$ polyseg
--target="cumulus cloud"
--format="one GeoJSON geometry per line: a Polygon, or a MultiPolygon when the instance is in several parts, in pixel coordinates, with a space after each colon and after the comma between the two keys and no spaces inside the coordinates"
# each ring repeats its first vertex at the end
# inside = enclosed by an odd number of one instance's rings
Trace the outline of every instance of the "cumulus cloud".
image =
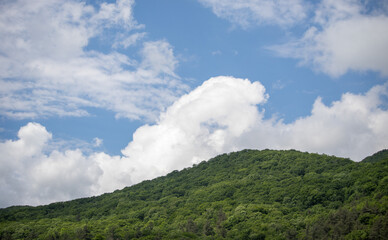
{"type": "Polygon", "coordinates": [[[181,168],[208,158],[218,153],[233,149],[232,143],[245,132],[251,130],[261,113],[257,110],[256,105],[265,102],[267,98],[264,87],[258,82],[252,83],[248,80],[237,79],[229,77],[217,77],[207,81],[201,86],[179,99],[162,114],[157,124],[151,126],[147,125],[141,127],[133,134],[133,141],[121,152],[130,159],[136,159],[156,167],[164,172],[177,168],[181,168]]]}
{"type": "Polygon", "coordinates": [[[52,136],[44,127],[36,123],[30,123],[20,129],[18,133],[18,139],[14,141],[9,140],[0,144],[0,150],[2,157],[0,158],[1,170],[0,188],[2,193],[0,200],[0,205],[5,206],[13,204],[38,204],[90,195],[90,185],[97,181],[98,174],[101,170],[84,156],[80,150],[75,150],[60,152],[56,150],[46,153],[50,141],[52,136]]]}
{"type": "MultiPolygon", "coordinates": [[[[91,152],[76,148],[67,150],[58,149],[58,147],[52,138],[52,134],[47,131],[45,127],[37,123],[29,123],[19,129],[17,140],[10,140],[0,143],[0,152],[2,156],[0,159],[0,189],[2,193],[0,197],[0,207],[12,205],[22,205],[26,204],[33,205],[45,204],[56,201],[61,201],[100,194],[114,190],[132,184],[129,170],[126,174],[120,173],[123,162],[130,163],[128,158],[127,160],[117,156],[109,156],[105,153],[91,152]]],[[[102,143],[102,139],[94,138],[96,145],[102,143]]]]}
{"type": "Polygon", "coordinates": [[[217,77],[207,80],[204,84],[178,100],[161,115],[159,121],[154,125],[141,127],[134,133],[133,140],[122,152],[127,157],[131,159],[138,159],[157,167],[165,172],[184,167],[201,160],[205,160],[212,156],[225,152],[240,150],[247,148],[260,149],[270,148],[281,149],[288,149],[292,148],[304,151],[323,153],[346,157],[358,161],[388,145],[388,131],[384,127],[384,122],[388,122],[388,113],[385,99],[388,94],[388,84],[376,86],[366,93],[359,95],[348,93],[344,94],[340,100],[334,102],[329,106],[323,104],[321,98],[317,98],[309,116],[298,119],[286,125],[281,119],[265,119],[263,114],[266,100],[268,96],[265,92],[265,88],[260,83],[231,77],[217,77]]]}
{"type": "Polygon", "coordinates": [[[65,1],[54,0],[34,2],[23,0],[3,2],[0,6],[0,79],[0,114],[16,118],[33,118],[44,116],[83,116],[88,114],[86,108],[91,107],[102,108],[113,111],[120,117],[152,120],[186,88],[174,71],[177,64],[172,48],[166,41],[143,42],[139,51],[140,59],[133,59],[111,47],[111,40],[103,52],[95,51],[91,42],[99,39],[104,44],[104,38],[109,38],[119,46],[128,47],[144,37],[144,33],[132,33],[144,27],[135,21],[132,12],[134,0],[118,0],[114,3],[103,3],[96,7],[77,0],[65,1]],[[108,30],[113,28],[117,34],[104,34],[108,30]]]}
{"type": "MultiPolygon", "coordinates": [[[[238,78],[221,76],[209,79],[200,86],[177,100],[159,116],[159,120],[154,125],[145,125],[137,129],[133,136],[133,140],[122,151],[122,156],[111,156],[102,152],[90,152],[79,149],[67,150],[56,149],[52,136],[44,127],[36,123],[30,123],[20,129],[17,140],[10,140],[0,143],[0,189],[3,194],[0,197],[0,206],[19,204],[39,204],[99,194],[111,191],[168,173],[173,170],[185,168],[221,153],[251,148],[256,149],[291,149],[337,155],[358,161],[371,154],[388,146],[388,131],[386,127],[388,120],[388,107],[384,101],[388,96],[388,84],[376,86],[364,94],[344,93],[341,98],[328,106],[322,103],[321,97],[316,99],[310,115],[286,124],[280,119],[265,119],[263,110],[268,99],[264,86],[260,83],[238,78]]],[[[101,141],[95,139],[96,144],[101,141]]]]}
{"type": "Polygon", "coordinates": [[[333,102],[329,107],[323,104],[321,98],[317,98],[314,104],[310,115],[306,117],[295,120],[293,123],[285,124],[278,120],[263,121],[255,127],[255,129],[242,138],[241,146],[246,146],[247,142],[251,147],[260,148],[296,149],[304,151],[323,153],[344,157],[348,157],[356,161],[360,161],[365,157],[388,146],[388,131],[384,128],[384,124],[388,119],[387,105],[384,101],[388,95],[388,84],[376,86],[365,94],[359,95],[349,93],[343,94],[340,100],[333,102]],[[246,141],[245,138],[254,140],[255,136],[257,142],[253,144],[246,141]],[[263,136],[263,138],[258,138],[258,136],[263,136]]]}
{"type": "Polygon", "coordinates": [[[303,0],[226,0],[198,0],[205,6],[210,7],[217,16],[228,20],[233,23],[243,27],[244,28],[254,25],[260,25],[264,24],[271,25],[278,25],[285,26],[294,24],[302,20],[306,17],[306,8],[303,0]]]}
{"type": "Polygon", "coordinates": [[[300,59],[300,64],[313,66],[316,70],[321,71],[333,77],[338,77],[350,71],[374,71],[379,72],[384,76],[388,76],[388,30],[386,26],[388,25],[388,18],[387,11],[380,10],[379,5],[375,6],[371,6],[372,10],[367,11],[366,5],[356,0],[323,0],[317,7],[313,21],[313,24],[304,34],[301,38],[281,45],[269,47],[281,56],[300,59]]]}

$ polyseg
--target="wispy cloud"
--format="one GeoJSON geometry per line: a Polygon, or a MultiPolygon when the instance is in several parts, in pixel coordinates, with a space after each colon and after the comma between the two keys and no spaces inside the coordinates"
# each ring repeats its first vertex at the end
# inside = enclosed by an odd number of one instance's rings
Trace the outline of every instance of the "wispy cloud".
{"type": "Polygon", "coordinates": [[[306,17],[307,9],[303,0],[230,0],[198,0],[205,6],[210,7],[217,16],[228,20],[233,23],[244,28],[259,25],[273,25],[290,26],[302,20],[306,17]]]}
{"type": "Polygon", "coordinates": [[[308,65],[319,71],[323,72],[333,77],[338,77],[350,71],[374,71],[379,72],[384,76],[388,76],[388,56],[387,52],[388,46],[388,18],[387,11],[379,11],[374,6],[374,10],[368,12],[365,7],[359,1],[347,0],[323,0],[317,7],[315,11],[314,24],[306,31],[302,37],[284,44],[270,47],[270,49],[274,51],[281,56],[299,59],[301,65],[308,65]]]}
{"type": "Polygon", "coordinates": [[[322,0],[318,2],[311,3],[302,0],[284,1],[262,0],[241,0],[235,1],[229,0],[225,1],[215,0],[197,0],[204,5],[211,8],[217,16],[228,20],[237,26],[244,28],[260,25],[298,26],[307,28],[304,34],[282,44],[266,47],[281,57],[298,59],[300,65],[310,66],[315,70],[336,77],[343,75],[350,71],[376,71],[385,77],[388,76],[388,56],[387,52],[388,46],[388,4],[384,1],[333,0],[322,0]],[[306,18],[310,25],[306,25],[306,18]]]}
{"type": "Polygon", "coordinates": [[[99,147],[103,144],[103,140],[97,137],[96,136],[93,140],[93,144],[95,147],[99,147]]]}
{"type": "Polygon", "coordinates": [[[214,50],[216,51],[212,51],[211,53],[213,56],[220,55],[223,53],[219,50],[214,50]]]}
{"type": "Polygon", "coordinates": [[[118,35],[116,40],[112,46],[114,48],[119,48],[121,47],[125,49],[136,44],[139,41],[146,36],[146,32],[141,32],[139,33],[135,33],[129,36],[128,36],[124,34],[120,34],[118,35]]]}
{"type": "Polygon", "coordinates": [[[133,0],[119,0],[115,3],[102,3],[98,9],[83,2],[75,1],[43,1],[35,2],[19,0],[3,3],[0,7],[0,76],[0,113],[13,118],[33,118],[45,116],[88,116],[87,107],[105,108],[114,112],[120,117],[151,120],[155,119],[159,111],[167,106],[187,88],[175,73],[177,63],[171,46],[165,41],[141,42],[140,59],[134,59],[111,48],[110,42],[102,53],[89,45],[90,41],[104,35],[104,31],[114,27],[117,31],[117,36],[112,36],[112,40],[118,40],[117,45],[126,48],[144,37],[145,32],[137,33],[132,31],[145,28],[134,20],[132,12],[133,0]]]}
{"type": "Polygon", "coordinates": [[[282,82],[284,81],[278,80],[274,82],[273,81],[272,87],[273,89],[280,90],[285,88],[286,87],[286,83],[282,82]]]}

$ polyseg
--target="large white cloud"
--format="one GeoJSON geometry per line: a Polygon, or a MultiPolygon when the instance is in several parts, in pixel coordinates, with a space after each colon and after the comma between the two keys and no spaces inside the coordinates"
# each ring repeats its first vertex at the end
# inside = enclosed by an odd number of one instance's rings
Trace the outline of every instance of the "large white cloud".
{"type": "Polygon", "coordinates": [[[264,119],[263,109],[268,98],[262,83],[230,77],[215,77],[206,81],[200,86],[176,101],[166,111],[161,113],[158,121],[153,125],[144,125],[134,133],[133,140],[122,152],[123,156],[111,156],[102,152],[91,152],[80,149],[61,150],[52,139],[52,135],[42,126],[36,123],[30,123],[20,129],[17,140],[10,140],[0,143],[0,201],[0,206],[19,204],[39,204],[99,194],[117,189],[165,174],[173,170],[183,168],[221,153],[249,148],[260,149],[296,149],[304,151],[332,154],[353,159],[358,161],[371,154],[388,146],[388,130],[386,126],[388,119],[387,103],[383,100],[388,97],[388,84],[376,86],[364,94],[347,93],[327,107],[319,97],[315,102],[310,115],[296,120],[288,124],[283,123],[281,119],[264,119]]]}
{"type": "Polygon", "coordinates": [[[237,79],[230,77],[217,77],[204,82],[202,86],[183,96],[168,108],[166,112],[162,113],[157,124],[151,126],[147,125],[141,127],[134,133],[133,141],[121,152],[130,159],[135,159],[156,166],[164,172],[177,168],[181,168],[208,158],[220,152],[229,151],[233,148],[233,142],[245,132],[250,130],[255,124],[261,114],[257,110],[256,105],[265,102],[267,97],[263,86],[258,82],[252,83],[248,80],[237,79]]]}
{"type": "Polygon", "coordinates": [[[306,17],[306,8],[303,0],[198,0],[204,5],[211,8],[214,13],[219,17],[224,18],[232,22],[245,28],[254,25],[260,25],[264,24],[269,25],[279,25],[284,26],[291,25],[302,20],[306,17]]]}
{"type": "Polygon", "coordinates": [[[120,46],[127,48],[145,36],[145,32],[135,32],[144,28],[133,19],[132,9],[134,0],[119,0],[115,3],[103,3],[96,7],[77,0],[66,1],[54,0],[35,1],[20,0],[16,1],[7,1],[0,4],[0,95],[0,113],[9,117],[22,118],[35,118],[39,116],[78,116],[87,115],[87,107],[105,108],[114,112],[120,117],[155,119],[160,111],[172,102],[181,93],[185,87],[174,72],[177,64],[172,48],[166,41],[143,42],[139,51],[140,57],[137,61],[120,52],[120,46]],[[93,41],[102,46],[98,52],[93,47],[93,41]]]}
{"type": "Polygon", "coordinates": [[[313,24],[304,34],[301,38],[282,45],[270,47],[281,56],[300,59],[300,63],[304,65],[311,65],[317,70],[334,77],[338,77],[350,71],[374,71],[379,72],[384,76],[388,76],[388,27],[388,18],[387,11],[374,6],[368,11],[360,1],[354,0],[323,0],[316,9],[313,24]]]}
{"type": "MultiPolygon", "coordinates": [[[[132,174],[127,166],[131,166],[131,162],[127,159],[117,156],[110,156],[104,153],[98,152],[90,152],[87,150],[78,148],[65,150],[60,148],[52,138],[52,134],[47,131],[45,127],[37,123],[29,123],[18,131],[18,140],[10,140],[0,143],[0,152],[2,157],[0,159],[0,190],[2,193],[0,197],[0,207],[12,205],[22,205],[27,204],[32,205],[45,204],[56,201],[60,201],[100,194],[114,190],[132,184],[132,174]]],[[[146,168],[141,168],[137,166],[138,171],[146,168]]]]}
{"type": "Polygon", "coordinates": [[[0,158],[1,170],[0,187],[2,194],[0,200],[0,205],[4,206],[12,204],[38,204],[90,195],[91,194],[90,187],[96,182],[101,171],[98,166],[85,157],[79,149],[60,152],[56,150],[46,153],[48,149],[52,135],[41,125],[34,123],[30,123],[20,129],[18,133],[18,140],[13,141],[9,140],[0,144],[0,150],[2,157],[0,158]]]}

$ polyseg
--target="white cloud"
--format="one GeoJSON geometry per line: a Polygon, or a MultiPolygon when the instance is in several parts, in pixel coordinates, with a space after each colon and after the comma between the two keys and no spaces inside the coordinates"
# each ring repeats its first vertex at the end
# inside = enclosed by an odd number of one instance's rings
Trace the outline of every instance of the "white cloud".
{"type": "Polygon", "coordinates": [[[100,147],[103,143],[103,139],[101,139],[97,137],[96,136],[93,140],[93,145],[96,147],[100,147]]]}
{"type": "Polygon", "coordinates": [[[136,44],[138,41],[146,36],[146,33],[144,32],[140,32],[142,33],[135,33],[129,36],[123,35],[119,35],[112,47],[115,48],[123,47],[125,49],[136,44]]]}
{"type": "MultiPolygon", "coordinates": [[[[124,185],[116,185],[111,188],[105,186],[111,184],[99,180],[107,169],[103,169],[104,165],[100,166],[98,161],[99,157],[102,153],[92,153],[89,155],[79,149],[71,150],[62,150],[54,149],[56,143],[52,141],[52,134],[47,131],[45,127],[37,123],[29,123],[18,131],[18,139],[14,141],[10,140],[0,143],[0,152],[2,156],[0,159],[0,189],[2,193],[0,199],[0,207],[18,204],[29,204],[36,205],[94,195],[102,193],[102,190],[111,191],[124,185]]],[[[131,184],[127,180],[126,184],[131,184]]]]}
{"type": "Polygon", "coordinates": [[[388,27],[388,17],[384,11],[373,11],[367,12],[364,6],[359,1],[353,0],[323,0],[316,10],[315,13],[314,25],[307,30],[302,38],[279,46],[273,46],[269,49],[276,51],[280,56],[300,59],[301,65],[311,65],[316,69],[334,77],[338,77],[349,71],[366,71],[370,70],[379,72],[384,76],[388,76],[388,27]]]}
{"type": "Polygon", "coordinates": [[[226,19],[233,23],[241,26],[244,28],[254,25],[259,25],[263,24],[272,25],[283,25],[281,26],[291,25],[302,20],[306,17],[306,5],[303,0],[277,0],[279,1],[271,0],[198,0],[204,5],[211,8],[212,10],[218,17],[226,19]]]}
{"type": "Polygon", "coordinates": [[[191,165],[199,160],[204,160],[215,154],[226,151],[230,151],[232,142],[253,126],[260,114],[257,110],[256,105],[265,102],[267,97],[264,87],[258,82],[252,83],[247,80],[237,79],[229,77],[217,77],[209,80],[189,94],[183,96],[171,106],[162,114],[158,123],[152,126],[146,125],[140,128],[134,133],[133,140],[122,152],[128,158],[138,160],[156,167],[163,172],[191,165]]]}
{"type": "Polygon", "coordinates": [[[345,0],[323,0],[319,2],[310,4],[302,0],[288,1],[258,0],[240,0],[236,1],[230,0],[225,1],[215,0],[198,0],[204,5],[211,8],[216,15],[244,28],[254,25],[268,24],[285,26],[302,23],[302,20],[307,18],[313,9],[312,17],[307,20],[310,24],[302,37],[289,41],[284,44],[267,47],[282,57],[300,59],[300,65],[312,66],[315,70],[320,71],[333,77],[338,77],[345,74],[349,71],[375,71],[384,76],[388,76],[388,27],[388,9],[386,1],[379,2],[375,1],[345,0]]]}
{"type": "Polygon", "coordinates": [[[18,133],[18,140],[15,141],[9,140],[0,144],[0,150],[2,157],[0,160],[1,166],[1,170],[0,187],[2,194],[0,201],[0,206],[5,206],[11,204],[35,204],[46,203],[61,199],[69,199],[69,197],[78,197],[90,194],[88,183],[96,181],[96,171],[99,171],[96,167],[88,162],[79,150],[63,152],[53,151],[49,154],[45,153],[52,135],[41,125],[34,123],[30,123],[20,129],[18,133]]]}
{"type": "Polygon", "coordinates": [[[263,112],[256,107],[263,108],[268,98],[262,83],[230,77],[215,77],[206,81],[200,86],[176,101],[166,111],[162,112],[156,124],[142,126],[133,134],[133,140],[122,152],[123,156],[113,156],[100,152],[86,152],[79,149],[71,150],[56,149],[52,136],[44,127],[36,123],[30,123],[20,129],[17,141],[10,140],[0,143],[0,191],[4,194],[0,195],[0,206],[7,206],[13,204],[39,204],[108,192],[168,173],[173,170],[187,167],[221,153],[249,148],[260,149],[296,149],[304,151],[323,153],[346,157],[358,161],[371,154],[388,146],[388,131],[386,127],[388,120],[388,109],[384,98],[388,97],[388,84],[376,86],[364,94],[347,93],[327,107],[319,97],[315,102],[310,115],[288,124],[283,123],[281,119],[263,119],[263,112]]]}
{"type": "Polygon", "coordinates": [[[284,81],[278,80],[274,82],[273,81],[272,88],[276,90],[281,90],[285,88],[286,87],[286,83],[282,82],[284,81]]]}
{"type": "Polygon", "coordinates": [[[103,21],[107,21],[108,24],[118,24],[122,25],[126,28],[130,29],[135,27],[136,28],[140,28],[144,26],[138,25],[133,18],[132,7],[134,3],[134,0],[116,0],[116,4],[107,3],[103,3],[100,5],[100,9],[98,13],[92,17],[92,21],[98,22],[103,21]]]}
{"type": "Polygon", "coordinates": [[[214,50],[216,51],[212,51],[211,54],[211,55],[215,56],[218,55],[222,55],[222,51],[218,50],[214,50]]]}
{"type": "Polygon", "coordinates": [[[289,124],[285,124],[280,121],[275,120],[267,121],[262,121],[246,136],[242,136],[241,146],[250,146],[256,148],[272,148],[287,149],[291,148],[305,151],[329,154],[344,157],[348,157],[354,160],[359,161],[365,157],[378,151],[388,146],[388,130],[385,129],[384,122],[388,122],[388,112],[384,100],[388,95],[388,84],[384,84],[373,88],[364,95],[357,95],[349,93],[344,94],[340,100],[333,102],[330,107],[323,104],[321,98],[317,98],[313,106],[310,116],[298,119],[289,124]],[[246,139],[253,139],[257,137],[253,143],[246,139]],[[263,136],[258,139],[257,136],[263,136]]]}
{"type": "Polygon", "coordinates": [[[141,39],[144,33],[131,33],[143,27],[133,19],[132,10],[133,0],[119,0],[115,3],[102,3],[97,10],[92,6],[80,1],[43,1],[35,2],[21,0],[4,2],[0,7],[0,85],[0,114],[17,118],[32,118],[55,115],[64,116],[80,116],[87,115],[87,107],[103,108],[115,112],[117,116],[135,119],[154,119],[160,110],[167,106],[186,88],[174,71],[177,63],[170,45],[165,41],[144,42],[140,51],[141,59],[137,61],[109,48],[106,53],[95,51],[89,43],[94,39],[102,39],[113,34],[104,34],[105,29],[114,28],[118,36],[112,36],[112,41],[117,40],[123,47],[128,47],[137,40],[141,39]]]}
{"type": "MultiPolygon", "coordinates": [[[[163,172],[137,160],[119,156],[110,156],[101,152],[91,152],[87,148],[86,151],[77,148],[70,150],[56,149],[63,147],[52,140],[52,134],[47,131],[45,127],[37,123],[29,123],[18,131],[18,140],[10,140],[0,143],[0,188],[0,208],[12,205],[38,205],[58,201],[62,201],[106,193],[136,183],[147,178],[159,175],[163,172]]],[[[103,142],[96,137],[95,141],[97,145],[103,142]]]]}

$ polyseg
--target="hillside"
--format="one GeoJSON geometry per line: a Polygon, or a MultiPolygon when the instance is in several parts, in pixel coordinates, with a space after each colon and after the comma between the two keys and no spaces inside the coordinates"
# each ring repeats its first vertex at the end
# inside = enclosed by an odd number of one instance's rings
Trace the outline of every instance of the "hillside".
{"type": "Polygon", "coordinates": [[[388,159],[388,149],[383,149],[385,150],[382,150],[374,154],[363,159],[362,162],[377,162],[383,160],[388,159]]]}
{"type": "Polygon", "coordinates": [[[181,171],[176,171],[164,176],[97,197],[86,198],[36,207],[12,207],[0,210],[0,239],[238,239],[388,239],[388,158],[377,161],[357,163],[350,160],[332,156],[304,153],[292,150],[286,151],[262,150],[264,151],[246,150],[219,156],[181,171]]]}

